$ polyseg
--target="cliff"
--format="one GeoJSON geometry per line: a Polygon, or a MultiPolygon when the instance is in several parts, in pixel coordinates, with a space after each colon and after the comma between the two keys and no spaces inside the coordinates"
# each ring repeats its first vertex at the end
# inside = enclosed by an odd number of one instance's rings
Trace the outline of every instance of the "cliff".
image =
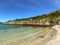
{"type": "Polygon", "coordinates": [[[40,15],[33,17],[20,19],[13,20],[5,22],[5,24],[16,24],[25,25],[23,24],[30,25],[53,25],[60,24],[60,10],[55,10],[57,11],[48,12],[50,13],[40,15]]]}

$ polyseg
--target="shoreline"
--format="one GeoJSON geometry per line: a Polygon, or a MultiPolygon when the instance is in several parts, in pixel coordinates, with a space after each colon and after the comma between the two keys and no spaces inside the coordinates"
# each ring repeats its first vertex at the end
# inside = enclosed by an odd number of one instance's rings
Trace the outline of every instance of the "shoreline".
{"type": "MultiPolygon", "coordinates": [[[[36,29],[39,29],[37,31],[39,31],[39,30],[45,30],[45,32],[44,35],[40,35],[40,33],[37,32],[37,34],[36,35],[34,34],[35,35],[29,38],[20,41],[19,37],[17,39],[13,38],[11,41],[11,42],[8,41],[8,42],[6,42],[6,45],[45,45],[54,38],[54,36],[56,36],[57,30],[53,28],[50,27],[40,27],[40,28],[37,26],[37,28],[36,29]],[[40,28],[42,28],[42,29],[40,29],[40,28]],[[15,42],[16,41],[16,42],[15,42]]],[[[34,27],[34,26],[33,26],[34,27]]],[[[35,28],[34,28],[35,29],[35,28]]]]}
{"type": "Polygon", "coordinates": [[[28,24],[3,24],[6,25],[13,25],[22,26],[26,26],[37,27],[52,27],[54,25],[40,25],[28,24]]]}
{"type": "Polygon", "coordinates": [[[56,34],[55,38],[54,38],[46,44],[49,45],[60,45],[60,25],[56,25],[51,28],[53,28],[57,30],[57,34],[56,34]]]}
{"type": "Polygon", "coordinates": [[[36,39],[31,41],[31,43],[27,42],[29,43],[26,42],[25,44],[20,44],[23,45],[45,45],[50,41],[56,36],[57,32],[55,29],[51,28],[51,29],[53,29],[46,33],[48,34],[44,35],[46,36],[42,38],[40,37],[39,37],[36,39]]]}
{"type": "Polygon", "coordinates": [[[40,34],[36,34],[36,35],[32,37],[27,39],[28,40],[23,40],[21,44],[19,40],[16,41],[16,42],[12,42],[8,44],[5,45],[14,45],[14,43],[16,43],[16,45],[46,45],[48,41],[49,43],[50,39],[51,41],[52,39],[56,34],[56,30],[55,29],[47,28],[46,29],[47,32],[44,37],[40,37],[40,34]],[[50,29],[50,30],[49,31],[49,29],[50,29]]]}

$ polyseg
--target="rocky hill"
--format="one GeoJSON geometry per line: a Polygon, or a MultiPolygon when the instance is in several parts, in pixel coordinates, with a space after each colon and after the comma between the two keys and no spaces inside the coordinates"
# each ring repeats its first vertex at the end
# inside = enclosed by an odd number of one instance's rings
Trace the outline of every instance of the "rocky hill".
{"type": "Polygon", "coordinates": [[[7,24],[20,24],[25,25],[23,24],[30,25],[53,25],[60,24],[60,10],[55,10],[57,11],[53,11],[46,14],[39,15],[34,17],[26,18],[21,19],[11,20],[7,22],[4,23],[7,24]]]}

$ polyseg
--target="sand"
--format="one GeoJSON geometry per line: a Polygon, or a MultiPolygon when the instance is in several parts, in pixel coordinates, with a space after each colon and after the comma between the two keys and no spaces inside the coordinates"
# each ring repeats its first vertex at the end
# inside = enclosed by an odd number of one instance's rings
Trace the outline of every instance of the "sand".
{"type": "MultiPolygon", "coordinates": [[[[55,30],[55,28],[53,29],[48,27],[48,28],[44,28],[45,31],[44,31],[44,33],[42,33],[43,34],[43,36],[41,36],[41,33],[39,32],[39,30],[41,30],[41,29],[38,29],[38,31],[36,33],[33,33],[34,35],[31,34],[30,35],[32,35],[31,37],[29,36],[29,38],[26,39],[23,39],[23,40],[18,37],[18,38],[11,39],[11,41],[9,40],[7,42],[5,41],[5,43],[3,43],[3,45],[47,45],[48,44],[49,45],[52,40],[55,39],[54,37],[56,36],[57,30],[55,30]]],[[[2,43],[0,42],[0,45],[2,45],[2,43]]],[[[57,35],[59,35],[57,34],[57,35]]],[[[43,29],[43,28],[42,28],[43,29]]],[[[23,37],[24,38],[24,37],[23,37]]],[[[57,39],[58,40],[58,39],[57,39]]]]}
{"type": "Polygon", "coordinates": [[[56,25],[51,28],[53,28],[57,30],[57,36],[56,34],[55,38],[52,39],[54,40],[52,40],[46,44],[49,45],[60,45],[60,25],[56,25]]]}
{"type": "Polygon", "coordinates": [[[45,37],[41,38],[39,37],[34,39],[34,40],[33,39],[27,42],[25,42],[25,44],[24,43],[19,45],[46,45],[50,40],[52,40],[52,38],[54,38],[55,35],[56,35],[57,31],[55,29],[54,30],[49,30],[49,28],[48,27],[47,34],[45,35],[45,37]],[[48,31],[49,30],[49,31],[48,31]]]}

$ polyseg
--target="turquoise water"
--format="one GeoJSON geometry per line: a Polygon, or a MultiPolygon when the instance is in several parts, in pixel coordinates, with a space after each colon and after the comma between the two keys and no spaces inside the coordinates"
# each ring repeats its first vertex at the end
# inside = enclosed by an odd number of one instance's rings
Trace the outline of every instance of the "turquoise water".
{"type": "Polygon", "coordinates": [[[12,25],[6,25],[0,24],[0,45],[8,45],[6,44],[17,40],[23,40],[28,38],[32,38],[31,37],[36,35],[39,34],[39,36],[41,32],[41,34],[45,31],[39,28],[26,26],[22,26],[12,25]]]}

